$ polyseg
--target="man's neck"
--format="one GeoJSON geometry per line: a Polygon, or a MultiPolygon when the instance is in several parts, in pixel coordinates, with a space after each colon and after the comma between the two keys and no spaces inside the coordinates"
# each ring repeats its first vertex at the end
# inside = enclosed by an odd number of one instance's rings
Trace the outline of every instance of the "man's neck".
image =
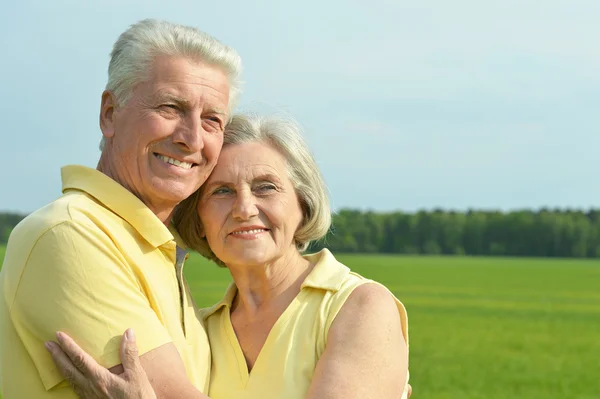
{"type": "Polygon", "coordinates": [[[175,207],[173,204],[166,204],[159,202],[153,202],[139,194],[132,188],[123,181],[123,179],[120,179],[118,174],[114,172],[114,168],[112,168],[110,163],[106,162],[101,155],[101,157],[97,165],[97,170],[109,177],[129,191],[147,206],[161,221],[167,228],[170,224],[175,207]]]}

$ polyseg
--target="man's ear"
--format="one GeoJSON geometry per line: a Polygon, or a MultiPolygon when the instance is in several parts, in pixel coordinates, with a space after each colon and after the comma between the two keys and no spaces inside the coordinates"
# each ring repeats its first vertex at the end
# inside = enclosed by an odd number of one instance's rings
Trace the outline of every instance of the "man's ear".
{"type": "Polygon", "coordinates": [[[100,126],[102,133],[105,138],[109,138],[113,137],[115,133],[114,122],[114,114],[116,107],[116,99],[113,93],[107,90],[102,93],[101,103],[100,118],[100,126]]]}

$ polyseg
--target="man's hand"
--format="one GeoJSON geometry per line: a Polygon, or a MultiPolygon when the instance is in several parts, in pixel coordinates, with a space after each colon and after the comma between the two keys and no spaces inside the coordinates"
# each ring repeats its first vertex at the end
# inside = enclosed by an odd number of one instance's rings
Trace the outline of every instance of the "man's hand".
{"type": "Polygon", "coordinates": [[[84,351],[67,335],[61,332],[57,333],[57,343],[50,341],[45,344],[60,372],[71,385],[80,398],[133,399],[155,399],[156,395],[141,364],[133,330],[129,328],[123,336],[120,349],[123,372],[119,374],[113,374],[108,370],[100,365],[89,355],[84,351]]]}

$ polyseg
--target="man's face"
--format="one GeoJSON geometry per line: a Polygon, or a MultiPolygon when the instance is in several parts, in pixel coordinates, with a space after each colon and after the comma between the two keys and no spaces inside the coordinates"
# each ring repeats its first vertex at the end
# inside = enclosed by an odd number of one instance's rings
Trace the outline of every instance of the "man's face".
{"type": "Polygon", "coordinates": [[[105,92],[101,114],[101,124],[103,135],[107,138],[100,169],[132,192],[156,213],[172,207],[190,195],[202,185],[214,167],[223,143],[223,131],[226,123],[229,98],[229,83],[225,73],[210,65],[177,57],[160,56],[155,59],[147,79],[135,87],[129,100],[121,107],[115,107],[112,95],[105,92]]]}

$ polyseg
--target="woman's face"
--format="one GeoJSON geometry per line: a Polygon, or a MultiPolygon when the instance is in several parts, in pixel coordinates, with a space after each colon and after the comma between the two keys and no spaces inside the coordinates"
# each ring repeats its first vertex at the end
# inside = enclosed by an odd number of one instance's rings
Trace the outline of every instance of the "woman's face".
{"type": "Polygon", "coordinates": [[[227,145],[223,148],[214,170],[202,188],[198,209],[208,243],[217,257],[227,265],[264,265],[297,251],[294,240],[294,235],[302,220],[302,210],[292,183],[288,176],[287,165],[283,156],[276,150],[267,144],[259,142],[233,145],[227,145]]]}

